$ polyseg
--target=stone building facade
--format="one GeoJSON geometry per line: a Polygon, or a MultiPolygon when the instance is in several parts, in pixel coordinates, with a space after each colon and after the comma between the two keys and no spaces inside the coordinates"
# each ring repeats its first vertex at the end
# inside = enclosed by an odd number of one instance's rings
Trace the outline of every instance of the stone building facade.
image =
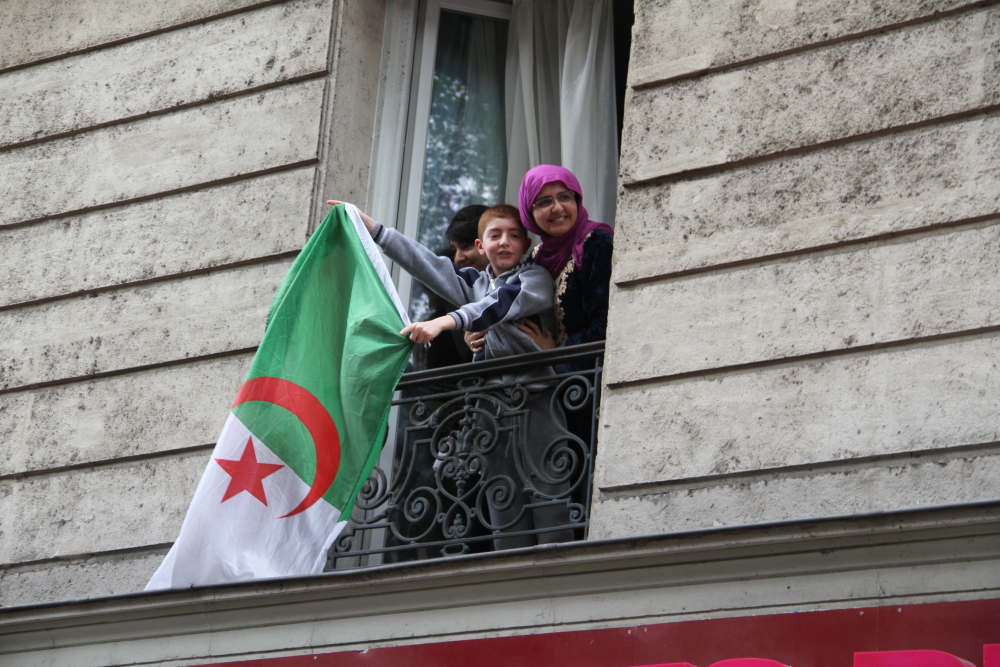
{"type": "MultiPolygon", "coordinates": [[[[0,611],[0,637],[15,665],[44,654],[51,664],[174,664],[585,629],[745,614],[1000,598],[1000,162],[1000,2],[976,0],[636,0],[621,150],[613,280],[589,544],[349,576],[0,611]],[[81,619],[104,613],[102,631],[81,619]],[[330,599],[356,611],[330,612],[330,599]]],[[[9,0],[0,7],[0,414],[0,602],[5,607],[139,592],[173,541],[229,406],[259,341],[271,295],[333,195],[386,212],[385,183],[402,179],[381,157],[405,137],[406,111],[392,106],[407,86],[420,9],[416,0],[120,0],[114,4],[9,0]]]]}
{"type": "Polygon", "coordinates": [[[5,203],[0,221],[0,359],[0,431],[5,453],[0,484],[3,508],[0,605],[139,591],[174,538],[228,408],[263,332],[263,323],[273,292],[324,209],[324,194],[334,191],[361,203],[365,200],[385,11],[378,3],[317,1],[269,2],[84,3],[67,10],[62,3],[12,2],[4,5],[0,85],[0,181],[5,203]]]}
{"type": "Polygon", "coordinates": [[[1000,98],[1000,9],[989,2],[816,2],[640,2],[637,6],[621,164],[614,274],[595,510],[597,535],[606,537],[994,499],[998,496],[1000,413],[997,402],[1000,244],[996,106],[1000,98]]]}

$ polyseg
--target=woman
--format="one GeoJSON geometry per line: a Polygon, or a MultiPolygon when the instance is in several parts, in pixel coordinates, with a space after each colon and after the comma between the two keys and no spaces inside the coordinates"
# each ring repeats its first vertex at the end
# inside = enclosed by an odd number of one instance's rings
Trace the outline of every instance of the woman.
{"type": "MultiPolygon", "coordinates": [[[[554,307],[557,323],[555,335],[529,321],[517,327],[543,349],[605,340],[607,322],[613,231],[607,224],[590,221],[577,178],[568,170],[559,166],[541,165],[530,170],[523,179],[519,194],[519,211],[523,225],[543,240],[533,255],[533,262],[547,269],[555,281],[554,307]]],[[[562,502],[585,502],[587,492],[582,485],[567,498],[572,476],[567,470],[557,470],[553,463],[564,459],[543,454],[564,449],[580,451],[566,434],[566,428],[579,444],[592,443],[592,415],[583,403],[564,413],[565,398],[562,402],[553,401],[554,386],[534,395],[525,404],[530,413],[531,433],[520,432],[524,441],[517,446],[532,463],[534,492],[528,499],[537,507],[514,526],[504,528],[502,532],[563,526],[570,524],[568,508],[562,502]]],[[[573,540],[572,530],[564,529],[527,537],[497,538],[493,546],[498,549],[573,540]]],[[[524,506],[524,494],[518,494],[518,499],[505,514],[490,508],[490,518],[494,525],[506,525],[524,506]]],[[[594,367],[593,361],[554,366],[557,373],[583,371],[594,367]]],[[[520,479],[512,464],[500,471],[502,478],[520,479]]],[[[483,334],[467,334],[467,340],[475,351],[482,341],[469,341],[469,337],[483,334]]]]}
{"type": "Polygon", "coordinates": [[[583,196],[578,181],[568,169],[551,165],[541,165],[528,171],[523,180],[519,194],[519,206],[523,225],[543,239],[534,255],[534,262],[547,268],[555,281],[555,306],[557,327],[554,338],[531,324],[523,330],[543,349],[603,340],[606,334],[613,239],[613,229],[605,223],[591,221],[583,204],[583,196]]]}
{"type": "MultiPolygon", "coordinates": [[[[528,171],[522,182],[518,198],[520,215],[525,227],[542,238],[532,260],[549,271],[555,281],[554,306],[557,324],[555,335],[527,321],[517,327],[543,349],[605,340],[606,336],[613,236],[613,229],[606,224],[589,220],[578,179],[566,168],[550,165],[541,165],[528,171]]],[[[558,411],[549,416],[550,394],[542,394],[542,400],[528,401],[537,425],[555,417],[558,432],[566,429],[579,438],[578,442],[593,445],[593,418],[591,401],[564,412],[556,401],[551,401],[552,409],[558,411]]],[[[553,366],[557,373],[579,372],[594,368],[593,360],[553,366]]],[[[545,443],[556,442],[568,449],[577,449],[569,439],[560,434],[554,440],[532,428],[531,438],[545,443]]],[[[569,496],[575,503],[586,503],[590,491],[582,486],[569,496]]],[[[538,536],[538,542],[548,541],[559,542],[569,540],[566,530],[547,537],[538,536]]],[[[565,525],[567,515],[554,513],[555,509],[566,510],[555,505],[550,525],[565,525]]],[[[568,483],[544,488],[543,492],[565,494],[568,483]]],[[[553,475],[554,470],[542,467],[546,474],[553,475]]],[[[533,519],[537,529],[540,522],[536,515],[533,519]]]]}
{"type": "MultiPolygon", "coordinates": [[[[522,222],[527,229],[541,237],[542,242],[533,253],[534,262],[547,268],[555,282],[555,299],[554,304],[557,326],[554,335],[530,322],[517,326],[543,350],[603,340],[606,334],[613,239],[613,229],[606,224],[589,220],[578,179],[567,169],[552,165],[540,165],[528,171],[523,180],[519,194],[519,208],[522,222]]],[[[466,334],[466,341],[475,352],[482,347],[482,333],[466,334]]]]}

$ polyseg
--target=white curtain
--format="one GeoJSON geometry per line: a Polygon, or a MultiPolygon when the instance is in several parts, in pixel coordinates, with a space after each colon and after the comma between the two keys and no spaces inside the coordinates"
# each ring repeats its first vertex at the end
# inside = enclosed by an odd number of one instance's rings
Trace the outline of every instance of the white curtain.
{"type": "Polygon", "coordinates": [[[434,250],[447,246],[444,232],[453,214],[462,207],[471,204],[494,205],[504,194],[507,171],[503,89],[505,78],[504,52],[508,39],[507,21],[442,11],[435,59],[432,96],[423,166],[424,170],[421,194],[418,240],[434,250]]]}
{"type": "MultiPolygon", "coordinates": [[[[433,85],[424,156],[417,237],[421,243],[435,251],[444,251],[448,246],[445,231],[454,213],[468,204],[494,205],[504,196],[507,171],[504,112],[505,54],[509,28],[506,20],[471,16],[445,10],[441,11],[433,74],[433,85]]],[[[410,314],[415,321],[430,319],[438,306],[430,293],[417,281],[410,290],[410,314]]],[[[422,363],[420,355],[415,355],[415,363],[422,363]]]]}
{"type": "Polygon", "coordinates": [[[528,169],[539,164],[558,164],[570,169],[579,179],[591,218],[612,224],[614,220],[618,164],[617,125],[614,81],[612,0],[514,0],[508,38],[505,92],[508,166],[505,201],[516,204],[521,179],[528,169]]]}

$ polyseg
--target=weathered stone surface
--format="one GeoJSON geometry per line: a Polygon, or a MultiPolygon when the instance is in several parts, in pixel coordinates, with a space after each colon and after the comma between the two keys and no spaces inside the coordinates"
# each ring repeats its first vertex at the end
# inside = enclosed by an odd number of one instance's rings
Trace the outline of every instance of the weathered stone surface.
{"type": "Polygon", "coordinates": [[[31,604],[122,594],[142,590],[165,556],[167,548],[155,548],[151,550],[118,555],[98,556],[17,567],[0,570],[0,605],[5,606],[31,604]]]}
{"type": "Polygon", "coordinates": [[[1000,102],[1000,51],[997,47],[999,9],[981,11],[748,66],[744,68],[675,83],[669,86],[633,91],[628,104],[622,146],[621,179],[627,183],[774,153],[976,109],[1000,102]]]}
{"type": "Polygon", "coordinates": [[[361,207],[369,195],[369,165],[372,158],[372,142],[380,77],[383,31],[385,27],[385,3],[361,1],[344,2],[341,6],[343,24],[351,27],[342,33],[336,47],[335,63],[337,68],[331,103],[325,108],[328,152],[323,164],[323,191],[336,199],[354,202],[361,207]]]}
{"type": "Polygon", "coordinates": [[[210,458],[210,450],[181,456],[27,478],[0,480],[0,563],[15,563],[172,542],[176,537],[196,486],[210,458]]]}
{"type": "Polygon", "coordinates": [[[718,67],[882,28],[945,11],[959,9],[977,4],[976,0],[891,0],[874,3],[870,0],[844,0],[834,3],[824,0],[801,0],[781,2],[762,0],[725,0],[709,2],[698,0],[640,0],[636,5],[636,17],[633,33],[629,85],[641,85],[710,68],[718,67]]]}
{"type": "Polygon", "coordinates": [[[593,505],[589,539],[604,539],[792,519],[971,502],[997,498],[996,480],[1000,474],[1000,450],[966,456],[911,457],[888,464],[832,470],[820,470],[791,475],[774,474],[724,481],[720,484],[678,485],[658,493],[612,497],[597,491],[593,505]]]}
{"type": "Polygon", "coordinates": [[[7,151],[0,153],[0,199],[6,202],[0,211],[0,225],[8,224],[169,191],[180,188],[315,158],[318,141],[319,113],[325,81],[313,80],[266,91],[254,96],[235,99],[7,151]]]}
{"type": "Polygon", "coordinates": [[[0,312],[0,387],[5,389],[198,356],[247,348],[259,344],[269,303],[292,260],[287,259],[164,282],[0,312]]]}
{"type": "Polygon", "coordinates": [[[944,223],[1000,213],[1000,176],[994,157],[1000,153],[1000,118],[993,115],[836,147],[699,178],[623,189],[619,196],[616,221],[614,281],[626,281],[768,256],[944,223]]]}
{"type": "Polygon", "coordinates": [[[0,306],[140,280],[146,280],[300,249],[306,240],[312,190],[315,171],[312,167],[258,178],[27,226],[0,230],[0,306]]]}
{"type": "Polygon", "coordinates": [[[871,246],[778,263],[694,276],[612,290],[605,373],[606,382],[613,383],[662,376],[979,328],[1000,324],[1000,280],[1000,226],[995,225],[876,244],[871,246]]]}
{"type": "Polygon", "coordinates": [[[0,438],[6,454],[0,462],[0,476],[145,454],[214,443],[221,429],[233,399],[248,369],[252,355],[242,354],[231,357],[202,361],[46,388],[0,395],[0,438]]]}
{"type": "Polygon", "coordinates": [[[719,377],[610,389],[602,395],[601,441],[598,453],[595,484],[603,488],[704,477],[790,466],[1000,441],[1000,337],[990,336],[894,349],[789,366],[758,369],[719,377]]]}
{"type": "Polygon", "coordinates": [[[333,0],[295,0],[117,46],[0,75],[0,146],[81,129],[292,78],[325,71],[333,0]]]}
{"type": "Polygon", "coordinates": [[[173,0],[166,2],[155,0],[119,0],[115,2],[87,3],[67,3],[62,0],[20,0],[0,3],[0,42],[5,46],[0,52],[0,68],[5,68],[59,55],[198,20],[210,18],[216,15],[261,4],[261,0],[173,0]]]}

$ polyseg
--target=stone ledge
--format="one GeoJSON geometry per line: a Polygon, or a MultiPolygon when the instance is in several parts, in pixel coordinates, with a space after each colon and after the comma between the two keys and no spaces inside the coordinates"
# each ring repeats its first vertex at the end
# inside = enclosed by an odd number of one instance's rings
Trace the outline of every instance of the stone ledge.
{"type": "Polygon", "coordinates": [[[1000,595],[1000,506],[995,502],[981,506],[867,515],[616,540],[543,546],[519,552],[470,556],[307,577],[258,581],[206,588],[0,609],[0,654],[10,667],[20,667],[43,656],[50,666],[98,667],[112,645],[119,666],[148,661],[172,664],[252,658],[276,650],[322,651],[353,650],[408,643],[606,627],[753,613],[851,607],[864,604],[994,598],[1000,595]]]}
{"type": "Polygon", "coordinates": [[[11,150],[0,152],[0,197],[9,203],[0,212],[0,225],[14,224],[173,191],[315,159],[319,137],[319,108],[327,81],[321,79],[283,86],[254,96],[238,98],[11,150]]]}
{"type": "Polygon", "coordinates": [[[46,60],[113,43],[260,6],[272,4],[275,0],[173,0],[166,2],[159,0],[128,0],[111,3],[67,3],[62,0],[31,0],[21,3],[7,2],[0,6],[8,11],[0,15],[0,42],[6,46],[0,53],[0,70],[46,60]]]}
{"type": "Polygon", "coordinates": [[[249,88],[258,88],[325,72],[329,29],[332,13],[331,0],[297,0],[277,6],[269,6],[223,19],[94,52],[0,75],[0,86],[4,91],[4,103],[0,110],[0,147],[85,129],[239,93],[249,88]]]}
{"type": "Polygon", "coordinates": [[[1000,153],[1000,116],[990,115],[821,150],[697,178],[626,188],[618,193],[613,280],[620,284],[838,244],[853,243],[881,235],[902,233],[1000,214],[1000,174],[994,167],[993,157],[1000,153]]]}
{"type": "Polygon", "coordinates": [[[865,0],[849,0],[833,3],[823,0],[800,0],[792,5],[756,0],[716,0],[712,2],[697,0],[679,0],[658,5],[652,2],[642,3],[636,16],[629,85],[635,87],[650,85],[709,69],[731,66],[785,52],[852,38],[875,31],[890,29],[913,21],[937,18],[943,13],[960,11],[980,4],[979,0],[927,0],[917,3],[910,0],[890,0],[874,6],[865,0]]]}
{"type": "Polygon", "coordinates": [[[631,91],[627,107],[622,142],[620,181],[626,185],[696,170],[718,167],[833,142],[987,109],[1000,103],[1000,55],[993,45],[1000,16],[1000,9],[986,9],[877,36],[674,83],[668,86],[631,91]]]}

